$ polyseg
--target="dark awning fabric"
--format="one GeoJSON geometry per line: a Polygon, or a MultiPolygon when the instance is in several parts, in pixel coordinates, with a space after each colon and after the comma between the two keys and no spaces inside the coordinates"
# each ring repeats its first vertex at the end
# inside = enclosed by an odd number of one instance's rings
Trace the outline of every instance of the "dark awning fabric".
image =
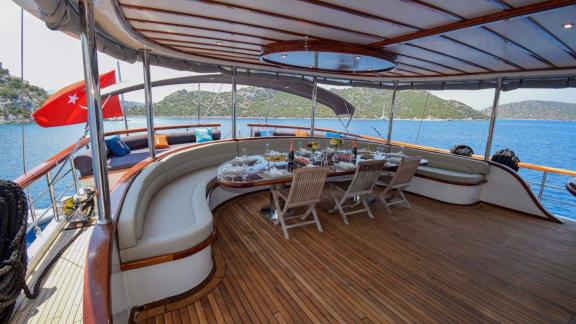
{"type": "MultiPolygon", "coordinates": [[[[239,73],[237,76],[237,84],[240,85],[268,88],[296,95],[308,99],[312,99],[313,84],[309,79],[289,76],[281,76],[270,74],[239,73]]],[[[232,77],[230,74],[208,74],[204,75],[189,76],[152,81],[152,87],[181,84],[209,83],[220,84],[232,84],[232,77]]],[[[329,107],[339,116],[343,115],[352,117],[355,109],[352,104],[343,98],[325,89],[319,87],[317,94],[317,102],[329,107]]],[[[129,81],[116,84],[102,90],[102,95],[114,95],[143,89],[143,83],[129,81]]]]}

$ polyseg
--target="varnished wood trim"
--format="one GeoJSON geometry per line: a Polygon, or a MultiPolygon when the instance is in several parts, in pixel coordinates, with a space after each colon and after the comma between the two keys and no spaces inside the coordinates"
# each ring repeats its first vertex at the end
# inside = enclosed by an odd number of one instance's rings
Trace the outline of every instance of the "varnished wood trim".
{"type": "MultiPolygon", "coordinates": [[[[145,32],[162,34],[166,35],[170,35],[188,37],[215,41],[219,41],[225,43],[234,43],[255,46],[261,47],[265,44],[236,40],[210,36],[198,35],[182,33],[174,32],[159,30],[139,28],[135,28],[133,29],[143,34],[145,32]]],[[[203,42],[201,43],[190,41],[183,40],[179,39],[161,38],[156,37],[151,39],[179,42],[185,43],[200,44],[223,47],[225,45],[219,45],[215,43],[207,43],[203,42]]],[[[228,47],[236,49],[240,49],[242,48],[229,46],[228,47]]]]}
{"type": "MultiPolygon", "coordinates": [[[[362,45],[349,43],[317,40],[291,40],[289,41],[284,41],[268,44],[263,48],[261,56],[262,61],[277,65],[288,67],[294,67],[299,68],[299,66],[287,64],[275,61],[269,61],[265,56],[269,54],[287,52],[315,51],[322,52],[329,52],[342,53],[372,57],[387,61],[394,64],[396,59],[395,55],[382,50],[370,48],[362,45]]],[[[393,67],[393,66],[387,69],[375,70],[372,72],[379,72],[391,70],[393,67]]],[[[347,71],[337,71],[340,72],[349,72],[347,71]]],[[[324,69],[315,69],[321,71],[324,69]]]]}
{"type": "MultiPolygon", "coordinates": [[[[552,32],[543,26],[531,17],[527,17],[527,21],[533,25],[537,29],[543,33],[549,40],[551,42],[557,46],[573,58],[576,59],[576,51],[563,41],[556,35],[552,32]]],[[[498,7],[502,9],[510,9],[514,8],[503,0],[490,0],[490,2],[494,4],[498,7]]]]}
{"type": "Polygon", "coordinates": [[[198,244],[185,250],[180,251],[172,253],[140,259],[126,262],[122,262],[120,267],[122,271],[126,271],[149,266],[163,263],[177,260],[188,257],[201,251],[212,244],[216,238],[216,229],[214,229],[211,235],[207,238],[198,244]]]}
{"type": "MultiPolygon", "coordinates": [[[[528,48],[501,34],[486,26],[479,27],[493,36],[502,40],[508,44],[518,49],[526,54],[543,63],[549,66],[557,67],[549,61],[544,58],[528,48]]],[[[445,14],[453,18],[455,18],[461,21],[466,19],[466,18],[453,12],[448,10],[426,2],[420,1],[410,1],[410,2],[431,10],[445,14]]],[[[503,8],[506,9],[511,9],[509,8],[503,8]]]]}
{"type": "Polygon", "coordinates": [[[406,42],[430,36],[437,36],[461,29],[481,26],[492,23],[508,19],[523,17],[550,10],[556,9],[576,4],[576,0],[556,0],[552,1],[547,1],[515,8],[477,17],[456,22],[400,36],[377,42],[371,44],[371,46],[380,47],[406,42]]]}
{"type": "Polygon", "coordinates": [[[524,162],[519,162],[518,165],[521,168],[529,169],[539,171],[558,174],[561,174],[569,176],[576,177],[576,171],[569,170],[565,169],[551,167],[538,165],[533,164],[524,162]]]}
{"type": "Polygon", "coordinates": [[[129,319],[130,323],[133,323],[144,320],[157,314],[160,314],[172,311],[179,308],[183,305],[190,305],[213,291],[221,282],[224,278],[226,273],[226,262],[221,254],[215,254],[213,251],[213,269],[207,278],[197,286],[186,292],[144,305],[132,308],[131,315],[129,319]]]}
{"type": "MultiPolygon", "coordinates": [[[[36,180],[43,176],[59,164],[67,159],[70,153],[76,148],[76,144],[72,144],[66,148],[40,164],[24,174],[15,179],[14,182],[23,188],[27,187],[36,180]]],[[[82,148],[88,144],[89,140],[88,138],[82,138],[78,145],[78,149],[82,148]]]]}
{"type": "Polygon", "coordinates": [[[432,53],[450,58],[459,61],[468,65],[473,66],[480,69],[491,72],[495,72],[494,70],[487,67],[479,64],[459,57],[432,49],[410,43],[407,43],[402,45],[407,46],[408,46],[420,49],[421,50],[427,51],[432,53]]]}
{"type": "Polygon", "coordinates": [[[522,186],[533,202],[537,207],[550,221],[558,223],[563,225],[563,221],[558,218],[546,210],[546,209],[541,203],[537,197],[535,196],[530,187],[523,178],[519,176],[517,172],[508,167],[498,163],[490,161],[485,161],[492,166],[499,168],[511,174],[522,186]]]}
{"type": "MultiPolygon", "coordinates": [[[[253,38],[257,38],[263,40],[275,42],[275,41],[279,41],[282,39],[268,37],[266,36],[262,36],[255,34],[243,33],[235,31],[215,28],[211,27],[194,25],[188,24],[181,24],[163,21],[158,21],[146,19],[138,18],[124,18],[128,21],[138,22],[152,24],[157,24],[161,25],[179,27],[197,29],[205,30],[219,33],[223,33],[228,34],[232,36],[241,36],[253,38]]],[[[227,41],[232,41],[231,39],[227,41]]]]}
{"type": "Polygon", "coordinates": [[[426,179],[438,182],[443,183],[460,186],[478,186],[487,183],[486,179],[473,183],[467,183],[463,182],[453,181],[442,179],[437,178],[430,176],[419,174],[414,175],[417,177],[426,179]]]}
{"type": "MultiPolygon", "coordinates": [[[[179,16],[190,17],[208,20],[218,21],[235,25],[240,25],[264,30],[268,30],[279,33],[295,36],[302,37],[309,36],[309,35],[289,30],[255,24],[253,23],[240,22],[223,18],[211,17],[171,10],[151,7],[139,5],[127,4],[120,4],[121,7],[126,8],[144,11],[149,11],[160,12],[179,16]]],[[[326,39],[321,37],[310,36],[317,39],[326,39]]]]}
{"type": "Polygon", "coordinates": [[[576,178],[572,178],[574,179],[570,179],[566,184],[566,188],[572,195],[576,196],[576,178]]]}
{"type": "Polygon", "coordinates": [[[110,283],[111,269],[111,263],[112,241],[109,239],[112,235],[114,224],[110,224],[94,226],[88,249],[88,253],[86,257],[86,266],[84,272],[83,299],[83,322],[88,324],[111,323],[112,319],[110,283]]]}

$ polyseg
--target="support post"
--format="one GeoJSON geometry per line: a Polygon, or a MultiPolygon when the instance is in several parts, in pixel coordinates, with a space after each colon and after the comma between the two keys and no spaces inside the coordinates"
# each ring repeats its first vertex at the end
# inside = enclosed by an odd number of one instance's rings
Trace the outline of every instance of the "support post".
{"type": "Polygon", "coordinates": [[[497,80],[492,108],[488,133],[484,157],[485,161],[490,159],[491,148],[493,140],[493,136],[497,117],[497,110],[501,89],[503,79],[500,76],[497,80]]]}
{"type": "Polygon", "coordinates": [[[111,222],[110,197],[106,159],[106,154],[104,138],[104,131],[101,98],[100,92],[98,63],[93,0],[83,0],[79,2],[79,13],[81,25],[81,39],[87,103],[89,129],[90,131],[90,140],[92,152],[92,163],[96,192],[98,215],[98,224],[106,224],[111,222]]]}
{"type": "Polygon", "coordinates": [[[315,119],[317,107],[317,76],[313,76],[313,82],[312,103],[311,121],[310,130],[310,137],[314,137],[315,127],[315,119]]]}
{"type": "Polygon", "coordinates": [[[57,220],[55,221],[60,221],[57,204],[56,197],[54,189],[54,185],[52,179],[50,170],[46,173],[46,177],[49,195],[51,203],[52,213],[53,211],[53,217],[57,220]]]}
{"type": "Polygon", "coordinates": [[[387,143],[390,145],[392,137],[393,123],[396,104],[396,100],[398,88],[398,81],[394,81],[394,85],[392,95],[391,105],[390,109],[388,125],[387,139],[387,143]]]}
{"type": "Polygon", "coordinates": [[[153,108],[151,86],[150,73],[149,50],[141,50],[142,57],[143,71],[144,80],[145,100],[146,113],[147,129],[148,140],[149,158],[153,160],[155,159],[154,127],[153,112],[153,108]]]}
{"type": "Polygon", "coordinates": [[[236,85],[237,79],[237,72],[236,67],[232,67],[232,121],[232,139],[237,139],[237,83],[236,85]]]}
{"type": "MultiPolygon", "coordinates": [[[[123,92],[120,96],[121,109],[122,109],[124,125],[126,130],[128,130],[127,111],[125,105],[124,99],[124,95],[123,92]]],[[[118,82],[121,83],[122,81],[122,77],[121,73],[120,64],[118,60],[117,62],[118,82]]],[[[127,133],[126,135],[128,136],[129,134],[127,133]]]]}

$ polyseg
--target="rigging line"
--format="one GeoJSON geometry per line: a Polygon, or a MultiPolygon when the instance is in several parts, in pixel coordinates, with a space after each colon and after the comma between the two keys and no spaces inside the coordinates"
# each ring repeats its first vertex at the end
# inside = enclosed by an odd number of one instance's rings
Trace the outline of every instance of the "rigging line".
{"type": "MultiPolygon", "coordinates": [[[[20,63],[21,81],[20,98],[21,110],[22,118],[25,114],[24,95],[24,10],[25,9],[21,8],[20,17],[21,26],[20,31],[20,63]]],[[[22,155],[22,164],[23,174],[25,175],[27,174],[25,144],[25,127],[23,121],[21,121],[21,125],[22,155]]]]}
{"type": "Polygon", "coordinates": [[[417,133],[415,144],[418,144],[420,133],[422,127],[423,119],[428,109],[428,102],[430,95],[430,90],[428,90],[425,102],[425,106],[421,117],[420,122],[417,133]]]}
{"type": "Polygon", "coordinates": [[[206,112],[202,118],[202,119],[206,118],[211,111],[214,106],[214,103],[217,96],[221,91],[224,84],[220,84],[220,87],[218,91],[213,94],[211,102],[206,112]]]}

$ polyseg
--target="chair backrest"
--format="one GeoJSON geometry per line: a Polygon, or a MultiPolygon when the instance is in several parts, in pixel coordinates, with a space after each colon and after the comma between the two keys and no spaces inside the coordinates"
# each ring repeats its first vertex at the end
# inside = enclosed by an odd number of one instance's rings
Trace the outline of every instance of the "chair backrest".
{"type": "Polygon", "coordinates": [[[406,185],[410,183],[417,169],[420,164],[421,158],[419,157],[406,157],[402,159],[402,160],[399,166],[392,179],[389,183],[389,186],[393,186],[406,185]]]}
{"type": "Polygon", "coordinates": [[[355,196],[371,192],[376,184],[380,175],[382,172],[385,165],[385,160],[372,160],[370,161],[363,161],[358,164],[356,171],[352,180],[346,192],[346,196],[355,196]]]}
{"type": "Polygon", "coordinates": [[[287,206],[296,205],[309,202],[310,203],[314,203],[319,201],[324,187],[329,169],[328,167],[313,167],[309,168],[301,168],[294,170],[292,185],[287,200],[287,206]]]}

